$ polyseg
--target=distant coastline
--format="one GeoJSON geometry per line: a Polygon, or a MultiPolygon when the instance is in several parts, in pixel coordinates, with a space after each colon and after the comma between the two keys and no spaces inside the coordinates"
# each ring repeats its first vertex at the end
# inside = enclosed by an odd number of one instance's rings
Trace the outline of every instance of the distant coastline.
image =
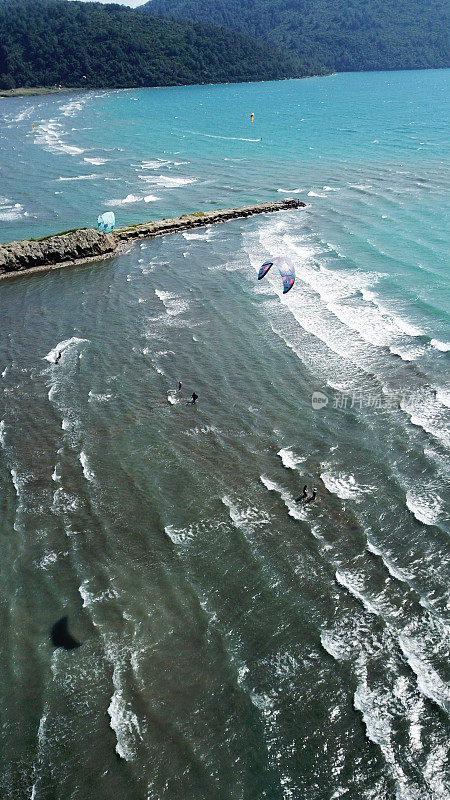
{"type": "Polygon", "coordinates": [[[18,87],[13,89],[0,89],[0,97],[23,97],[39,95],[58,94],[83,90],[83,87],[63,87],[59,88],[51,87],[18,87]]]}

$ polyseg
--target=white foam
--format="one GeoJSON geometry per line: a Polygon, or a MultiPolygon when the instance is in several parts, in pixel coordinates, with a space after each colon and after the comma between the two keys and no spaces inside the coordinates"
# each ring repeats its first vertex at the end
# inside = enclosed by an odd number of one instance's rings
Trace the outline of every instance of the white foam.
{"type": "Polygon", "coordinates": [[[66,104],[59,107],[59,109],[63,114],[65,116],[76,116],[77,112],[82,111],[85,100],[78,100],[76,101],[72,101],[66,104]]]}
{"type": "Polygon", "coordinates": [[[84,157],[84,161],[93,165],[94,165],[98,166],[103,165],[109,161],[109,159],[99,157],[95,158],[84,157]]]}
{"type": "Polygon", "coordinates": [[[263,475],[259,477],[263,484],[269,491],[273,491],[280,495],[280,496],[288,510],[289,515],[298,520],[306,520],[306,513],[305,508],[295,503],[295,500],[291,494],[265,476],[263,475]]]}
{"type": "Polygon", "coordinates": [[[5,422],[4,420],[0,420],[0,446],[5,447],[5,422]]]}
{"type": "Polygon", "coordinates": [[[54,153],[63,152],[73,156],[82,154],[85,151],[79,147],[65,144],[61,137],[68,134],[62,130],[62,125],[54,121],[46,123],[41,123],[35,130],[35,141],[49,151],[54,153]]]}
{"type": "Polygon", "coordinates": [[[414,788],[410,787],[409,782],[403,770],[397,760],[392,741],[392,733],[389,715],[385,713],[385,699],[376,691],[371,689],[367,682],[366,674],[358,685],[354,695],[354,706],[362,715],[363,721],[366,727],[368,738],[380,747],[388,765],[394,776],[397,785],[396,800],[420,800],[414,788]]]}
{"type": "Polygon", "coordinates": [[[145,182],[149,184],[154,184],[168,189],[175,188],[194,183],[198,180],[193,177],[182,177],[158,175],[159,176],[147,176],[139,175],[138,177],[145,182]]]}
{"type": "Polygon", "coordinates": [[[442,506],[442,501],[436,493],[431,487],[428,491],[408,490],[406,493],[406,505],[417,520],[426,525],[433,525],[438,523],[442,506]]]}
{"type": "Polygon", "coordinates": [[[135,743],[136,737],[142,739],[138,718],[124,697],[123,692],[118,682],[118,678],[120,667],[114,666],[114,672],[113,681],[116,687],[108,708],[108,713],[110,717],[110,726],[114,731],[116,735],[116,753],[123,759],[127,761],[132,761],[135,756],[135,743]]]}
{"type": "Polygon", "coordinates": [[[365,494],[373,491],[373,487],[364,485],[358,485],[353,475],[348,475],[343,472],[333,472],[329,470],[321,473],[321,478],[328,491],[336,495],[341,499],[359,499],[365,494]]]}
{"type": "Polygon", "coordinates": [[[338,187],[332,187],[325,185],[324,187],[323,185],[323,190],[326,191],[333,192],[331,191],[336,192],[340,190],[338,187]]]}
{"type": "Polygon", "coordinates": [[[89,174],[87,175],[82,175],[66,177],[60,176],[57,181],[66,182],[77,181],[92,180],[104,177],[99,174],[89,174]]]}
{"type": "Polygon", "coordinates": [[[216,433],[216,434],[220,433],[219,429],[212,425],[204,425],[202,426],[197,426],[184,431],[182,432],[188,436],[197,436],[206,434],[211,433],[216,433]]]}
{"type": "Polygon", "coordinates": [[[417,684],[422,694],[436,703],[447,713],[450,711],[450,685],[444,682],[430,663],[425,654],[416,652],[416,642],[403,635],[399,635],[398,640],[404,656],[417,679],[417,684]]]}
{"type": "Polygon", "coordinates": [[[355,586],[351,576],[346,574],[339,570],[336,570],[335,577],[337,582],[342,586],[352,595],[361,602],[365,609],[372,615],[379,616],[378,610],[376,608],[367,598],[358,587],[355,586]]]}
{"type": "Polygon", "coordinates": [[[20,493],[24,483],[24,479],[18,475],[18,471],[14,468],[10,468],[10,472],[12,480],[17,496],[20,497],[20,493]]]}
{"type": "Polygon", "coordinates": [[[267,524],[270,520],[269,515],[256,506],[244,506],[240,507],[227,496],[222,496],[222,502],[229,510],[230,517],[235,527],[247,532],[252,531],[259,526],[267,524]]]}
{"type": "Polygon", "coordinates": [[[15,117],[13,117],[11,121],[14,122],[19,122],[30,118],[35,109],[35,105],[30,107],[26,108],[22,111],[15,117]]]}
{"type": "Polygon", "coordinates": [[[257,142],[261,141],[261,139],[248,138],[242,137],[233,137],[203,133],[199,132],[189,131],[191,134],[205,137],[210,138],[220,139],[234,141],[257,142]]]}
{"type": "Polygon", "coordinates": [[[335,633],[322,629],[320,635],[322,645],[327,652],[336,660],[348,660],[351,656],[351,651],[346,642],[342,638],[338,637],[335,633]]]}
{"type": "Polygon", "coordinates": [[[189,302],[172,293],[165,291],[155,289],[156,296],[160,299],[164,306],[168,315],[171,316],[176,316],[186,311],[189,307],[189,302]]]}
{"type": "Polygon", "coordinates": [[[182,235],[186,240],[210,241],[212,234],[212,229],[206,229],[205,231],[200,233],[198,232],[183,232],[182,235]]]}
{"type": "Polygon", "coordinates": [[[89,341],[89,340],[76,337],[71,338],[60,342],[43,358],[51,363],[55,363],[55,360],[59,353],[59,352],[63,353],[67,349],[72,348],[72,347],[89,341]]]}
{"type": "Polygon", "coordinates": [[[84,476],[89,482],[93,481],[95,476],[93,472],[89,466],[87,457],[83,450],[81,451],[79,457],[80,462],[82,466],[84,476]]]}
{"type": "Polygon", "coordinates": [[[395,346],[391,345],[389,348],[393,355],[399,356],[403,361],[408,362],[415,361],[421,356],[423,352],[422,348],[415,347],[407,347],[395,346]]]}
{"type": "Polygon", "coordinates": [[[47,551],[37,564],[41,569],[45,570],[54,563],[55,563],[58,557],[57,553],[51,551],[47,551]]]}
{"type": "Polygon", "coordinates": [[[89,391],[88,396],[88,402],[107,402],[112,396],[111,394],[105,393],[100,393],[96,394],[91,391],[89,391]]]}
{"type": "Polygon", "coordinates": [[[305,190],[301,188],[291,189],[278,188],[277,191],[279,193],[295,194],[300,193],[304,191],[305,190]]]}
{"type": "Polygon", "coordinates": [[[187,543],[193,539],[195,531],[193,526],[189,526],[186,528],[176,528],[171,525],[165,527],[165,532],[169,537],[174,544],[178,545],[182,545],[187,543]]]}
{"type": "Polygon", "coordinates": [[[450,409],[450,389],[440,388],[436,390],[436,398],[440,403],[450,409]]]}
{"type": "Polygon", "coordinates": [[[321,194],[320,194],[313,191],[309,191],[307,194],[307,196],[312,197],[316,197],[323,198],[326,196],[321,194]]]}
{"type": "Polygon", "coordinates": [[[23,210],[23,206],[19,203],[15,203],[7,198],[5,197],[0,197],[0,221],[15,221],[21,219],[24,215],[23,210]]]}
{"type": "Polygon", "coordinates": [[[448,352],[450,349],[450,343],[446,342],[443,342],[436,339],[431,339],[430,344],[435,348],[442,352],[448,352]]]}
{"type": "Polygon", "coordinates": [[[288,469],[295,469],[298,464],[302,463],[306,459],[303,457],[296,456],[292,450],[288,448],[282,448],[277,454],[281,459],[283,466],[288,469]]]}
{"type": "Polygon", "coordinates": [[[172,163],[168,160],[162,159],[157,159],[155,160],[151,160],[143,161],[139,164],[135,165],[133,164],[130,166],[134,166],[138,169],[144,170],[148,169],[153,170],[160,169],[168,166],[172,163]]]}

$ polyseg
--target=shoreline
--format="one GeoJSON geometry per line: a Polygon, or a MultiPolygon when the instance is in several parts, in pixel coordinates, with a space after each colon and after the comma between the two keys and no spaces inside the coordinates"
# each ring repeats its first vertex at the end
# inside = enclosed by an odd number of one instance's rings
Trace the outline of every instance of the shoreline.
{"type": "Polygon", "coordinates": [[[126,242],[138,239],[151,238],[170,233],[177,233],[187,230],[259,214],[306,207],[306,203],[297,199],[286,199],[279,201],[256,204],[224,210],[220,209],[209,212],[197,212],[170,219],[166,219],[133,225],[117,229],[108,234],[101,234],[95,229],[77,229],[36,239],[28,239],[6,243],[0,243],[0,280],[16,276],[76,265],[113,257],[122,252],[126,242]]]}
{"type": "Polygon", "coordinates": [[[0,89],[0,98],[26,97],[31,96],[37,96],[53,94],[61,94],[69,92],[82,91],[86,91],[86,87],[63,87],[59,88],[49,87],[19,87],[12,89],[0,89]]]}

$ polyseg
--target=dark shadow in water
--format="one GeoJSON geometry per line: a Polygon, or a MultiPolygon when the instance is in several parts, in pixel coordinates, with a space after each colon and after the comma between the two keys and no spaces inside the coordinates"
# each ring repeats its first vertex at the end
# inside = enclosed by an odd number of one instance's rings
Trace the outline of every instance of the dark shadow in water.
{"type": "Polygon", "coordinates": [[[68,630],[67,623],[68,617],[66,616],[58,620],[51,628],[51,638],[52,642],[55,647],[61,647],[67,650],[75,649],[80,646],[81,643],[74,639],[68,630]]]}

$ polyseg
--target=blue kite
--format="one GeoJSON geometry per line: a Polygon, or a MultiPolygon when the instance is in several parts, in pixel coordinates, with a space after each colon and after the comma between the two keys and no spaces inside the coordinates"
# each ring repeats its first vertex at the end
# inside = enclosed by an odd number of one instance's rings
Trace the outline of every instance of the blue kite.
{"type": "Polygon", "coordinates": [[[98,233],[109,233],[113,231],[115,227],[115,217],[114,212],[106,212],[103,214],[98,216],[98,233]]]}
{"type": "Polygon", "coordinates": [[[278,269],[282,278],[283,284],[283,294],[286,294],[293,287],[295,280],[295,270],[292,264],[286,257],[278,256],[263,263],[258,274],[258,280],[261,280],[268,272],[274,264],[278,269]]]}

